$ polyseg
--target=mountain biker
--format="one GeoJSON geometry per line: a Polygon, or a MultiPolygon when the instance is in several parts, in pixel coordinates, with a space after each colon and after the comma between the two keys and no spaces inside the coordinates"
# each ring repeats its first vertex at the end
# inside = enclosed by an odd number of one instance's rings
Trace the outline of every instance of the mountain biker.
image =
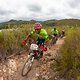
{"type": "Polygon", "coordinates": [[[62,30],[61,33],[61,37],[62,39],[65,35],[65,30],[62,30]]]}
{"type": "MultiPolygon", "coordinates": [[[[42,29],[42,27],[41,23],[38,23],[38,22],[34,24],[34,30],[30,32],[31,33],[27,36],[26,37],[23,41],[22,43],[25,45],[28,39],[35,34],[36,34],[38,38],[37,37],[36,43],[37,45],[42,46],[42,49],[44,47],[44,43],[47,38],[48,40],[48,35],[46,30],[44,29],[42,29]]],[[[43,56],[43,50],[40,55],[43,56]]]]}
{"type": "Polygon", "coordinates": [[[58,36],[59,33],[57,29],[54,27],[54,29],[52,29],[52,33],[54,36],[58,36]]]}
{"type": "Polygon", "coordinates": [[[59,31],[54,27],[52,30],[52,36],[54,36],[57,41],[59,35],[59,31]]]}

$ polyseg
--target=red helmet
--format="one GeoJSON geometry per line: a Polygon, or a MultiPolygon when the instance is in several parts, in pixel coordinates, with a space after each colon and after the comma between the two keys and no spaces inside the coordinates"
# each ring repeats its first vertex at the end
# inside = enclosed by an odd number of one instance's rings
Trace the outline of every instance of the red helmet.
{"type": "Polygon", "coordinates": [[[40,30],[42,27],[41,23],[38,23],[38,22],[34,24],[34,29],[36,30],[40,30]]]}

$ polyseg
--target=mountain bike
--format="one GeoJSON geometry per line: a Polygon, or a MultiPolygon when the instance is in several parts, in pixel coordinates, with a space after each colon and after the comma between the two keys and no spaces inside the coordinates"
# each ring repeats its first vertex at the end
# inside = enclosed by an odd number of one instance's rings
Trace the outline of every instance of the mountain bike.
{"type": "Polygon", "coordinates": [[[58,40],[57,36],[51,35],[50,34],[51,39],[50,40],[50,47],[52,47],[55,43],[56,45],[57,38],[58,40]]]}
{"type": "Polygon", "coordinates": [[[65,37],[65,32],[66,31],[62,30],[59,36],[61,38],[65,37]]]}
{"type": "Polygon", "coordinates": [[[23,66],[22,71],[22,76],[26,76],[31,69],[32,65],[33,65],[34,59],[38,59],[37,60],[41,57],[41,53],[43,53],[43,49],[42,51],[41,46],[39,46],[36,44],[32,43],[30,46],[30,50],[31,50],[23,66]]]}

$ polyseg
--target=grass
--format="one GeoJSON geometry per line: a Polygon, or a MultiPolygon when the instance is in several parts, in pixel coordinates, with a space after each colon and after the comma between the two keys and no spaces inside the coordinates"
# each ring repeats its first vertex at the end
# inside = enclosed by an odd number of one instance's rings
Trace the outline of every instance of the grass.
{"type": "Polygon", "coordinates": [[[21,28],[16,28],[16,26],[15,25],[13,29],[8,28],[8,29],[4,29],[0,32],[0,55],[3,55],[4,56],[5,54],[10,55],[13,54],[14,51],[19,50],[25,47],[25,46],[22,46],[21,42],[22,42],[22,40],[25,38],[26,35],[32,30],[32,25],[28,25],[26,26],[25,24],[24,26],[21,26],[21,28]],[[3,54],[4,54],[4,55],[3,54]]]}
{"type": "MultiPolygon", "coordinates": [[[[77,28],[72,28],[68,29],[67,35],[68,34],[66,38],[64,43],[60,49],[60,53],[59,51],[60,57],[56,60],[58,60],[58,63],[55,63],[55,67],[57,72],[58,70],[58,75],[61,77],[65,77],[65,79],[70,80],[73,78],[76,80],[79,80],[80,78],[80,34],[79,36],[80,32],[80,28],[76,27],[77,28]]],[[[54,65],[52,68],[54,69],[54,65]]]]}

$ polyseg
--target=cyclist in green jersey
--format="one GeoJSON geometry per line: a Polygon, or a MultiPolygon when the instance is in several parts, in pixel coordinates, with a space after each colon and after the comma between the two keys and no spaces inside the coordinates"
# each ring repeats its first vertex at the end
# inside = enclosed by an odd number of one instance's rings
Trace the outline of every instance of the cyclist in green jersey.
{"type": "MultiPolygon", "coordinates": [[[[45,40],[48,39],[48,35],[46,30],[44,29],[42,29],[42,25],[41,24],[37,22],[37,23],[34,24],[34,30],[30,32],[31,33],[27,36],[26,37],[23,41],[23,44],[27,44],[26,43],[29,38],[30,37],[34,35],[35,33],[38,37],[36,41],[36,44],[40,46],[44,46],[45,40]]],[[[43,56],[43,53],[42,54],[43,56]]]]}
{"type": "Polygon", "coordinates": [[[55,37],[58,36],[59,33],[57,29],[55,27],[53,30],[52,28],[52,33],[55,37]]]}

